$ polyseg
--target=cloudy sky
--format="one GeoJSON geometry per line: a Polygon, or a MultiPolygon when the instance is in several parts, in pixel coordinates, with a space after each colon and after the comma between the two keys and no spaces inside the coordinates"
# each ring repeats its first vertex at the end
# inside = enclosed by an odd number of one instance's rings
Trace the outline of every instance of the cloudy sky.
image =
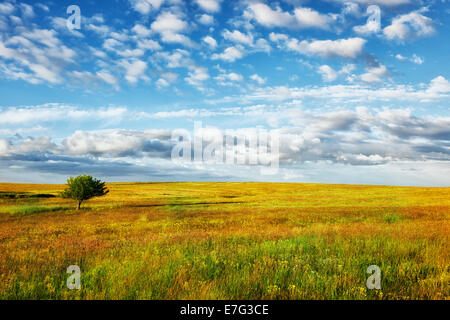
{"type": "Polygon", "coordinates": [[[252,0],[199,0],[23,1],[7,0],[0,3],[0,181],[61,183],[70,175],[86,173],[111,181],[272,181],[436,186],[450,186],[450,26],[450,2],[445,0],[286,0],[274,1],[252,0]],[[262,175],[258,166],[195,162],[179,163],[171,161],[171,151],[176,142],[172,137],[173,130],[180,128],[193,132],[195,123],[201,121],[205,138],[213,129],[232,130],[238,135],[265,129],[280,138],[280,168],[276,174],[262,175]],[[78,4],[81,14],[80,28],[69,29],[67,7],[78,4]]]}

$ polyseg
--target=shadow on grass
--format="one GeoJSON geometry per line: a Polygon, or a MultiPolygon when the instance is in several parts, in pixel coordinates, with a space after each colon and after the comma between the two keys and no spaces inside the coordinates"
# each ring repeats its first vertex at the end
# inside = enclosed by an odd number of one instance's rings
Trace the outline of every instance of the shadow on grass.
{"type": "Polygon", "coordinates": [[[152,204],[132,205],[127,205],[130,207],[140,208],[153,207],[165,207],[170,206],[168,207],[175,206],[187,206],[206,205],[214,205],[233,204],[239,204],[248,203],[246,202],[198,202],[194,203],[177,203],[157,204],[152,204]]]}
{"type": "Polygon", "coordinates": [[[35,198],[54,198],[57,196],[50,194],[36,194],[30,193],[10,192],[1,192],[0,190],[0,199],[16,199],[35,198]]]}

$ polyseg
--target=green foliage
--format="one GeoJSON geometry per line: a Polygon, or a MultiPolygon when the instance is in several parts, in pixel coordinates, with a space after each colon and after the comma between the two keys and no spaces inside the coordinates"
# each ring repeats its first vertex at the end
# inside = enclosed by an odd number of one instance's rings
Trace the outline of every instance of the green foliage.
{"type": "Polygon", "coordinates": [[[6,208],[6,212],[10,213],[11,214],[23,215],[27,215],[46,212],[52,212],[59,211],[68,210],[68,208],[60,206],[52,206],[30,205],[18,205],[20,206],[15,206],[10,208],[6,208]]]}
{"type": "Polygon", "coordinates": [[[69,198],[78,201],[78,209],[80,209],[82,202],[90,199],[94,197],[98,197],[106,195],[109,192],[106,187],[105,183],[88,175],[84,175],[76,177],[70,177],[67,181],[67,188],[61,193],[61,197],[65,198],[69,198]]]}
{"type": "Polygon", "coordinates": [[[384,221],[388,223],[394,223],[398,222],[402,220],[402,217],[398,216],[400,215],[395,214],[391,214],[389,215],[385,215],[384,217],[384,221]]]}

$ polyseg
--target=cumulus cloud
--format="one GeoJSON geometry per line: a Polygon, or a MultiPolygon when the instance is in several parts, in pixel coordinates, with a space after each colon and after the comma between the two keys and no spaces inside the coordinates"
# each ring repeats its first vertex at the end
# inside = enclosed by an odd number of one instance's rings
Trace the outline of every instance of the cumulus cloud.
{"type": "Polygon", "coordinates": [[[390,40],[399,40],[401,41],[414,39],[414,38],[427,36],[433,34],[435,31],[433,25],[433,20],[421,14],[427,11],[427,9],[421,9],[410,13],[398,16],[393,19],[391,24],[383,29],[383,32],[386,38],[390,40]]]}
{"type": "Polygon", "coordinates": [[[193,66],[191,67],[190,68],[190,72],[189,70],[188,75],[185,79],[185,81],[194,86],[200,88],[198,89],[203,89],[202,86],[204,81],[208,80],[210,77],[206,68],[197,66],[193,66]]]}
{"type": "Polygon", "coordinates": [[[449,93],[450,91],[450,83],[447,79],[442,76],[439,76],[431,80],[429,87],[428,86],[427,92],[432,93],[449,93]]]}
{"type": "Polygon", "coordinates": [[[195,0],[198,6],[204,10],[210,12],[216,12],[220,11],[220,5],[222,1],[223,0],[195,0]]]}
{"type": "Polygon", "coordinates": [[[252,35],[250,34],[245,34],[239,31],[240,30],[235,30],[232,32],[228,31],[230,30],[225,29],[222,33],[223,38],[230,41],[250,46],[252,45],[254,40],[252,35]]]}
{"type": "Polygon", "coordinates": [[[330,15],[324,15],[312,9],[299,7],[294,10],[293,14],[284,11],[279,7],[273,9],[269,6],[263,3],[251,3],[248,7],[244,14],[248,18],[254,19],[258,23],[266,27],[278,27],[301,28],[315,28],[328,29],[330,25],[335,19],[330,15]]]}
{"type": "Polygon", "coordinates": [[[367,72],[363,74],[360,76],[361,80],[365,82],[370,83],[382,82],[384,77],[388,74],[386,66],[382,65],[377,65],[379,66],[368,68],[367,72]]]}
{"type": "Polygon", "coordinates": [[[198,17],[198,22],[204,25],[212,25],[214,22],[214,17],[211,15],[205,14],[203,14],[198,17]]]}
{"type": "MultiPolygon", "coordinates": [[[[370,109],[366,107],[359,107],[353,110],[340,110],[327,112],[285,109],[284,114],[289,124],[272,130],[280,139],[280,159],[282,165],[291,165],[297,163],[324,161],[356,165],[377,165],[399,161],[418,161],[431,160],[450,161],[450,118],[442,117],[416,117],[410,109],[370,109]]],[[[79,130],[63,139],[61,143],[56,143],[47,137],[0,139],[0,159],[22,159],[28,155],[41,156],[48,154],[62,157],[66,156],[89,157],[117,160],[124,158],[136,159],[145,158],[169,158],[174,144],[170,130],[148,130],[142,131],[118,129],[86,131],[79,130]]],[[[175,115],[161,115],[164,116],[185,116],[208,111],[187,110],[177,111],[175,115]]],[[[212,141],[215,133],[211,130],[203,129],[202,134],[205,141],[212,141]]],[[[248,137],[255,129],[242,128],[234,130],[235,133],[248,137]]]]}
{"type": "Polygon", "coordinates": [[[19,6],[20,9],[24,18],[31,18],[35,15],[33,7],[31,5],[23,3],[20,3],[19,6]]]}
{"type": "Polygon", "coordinates": [[[15,10],[15,9],[14,5],[8,2],[4,2],[0,3],[0,13],[5,15],[9,15],[13,13],[15,10]]]}
{"type": "Polygon", "coordinates": [[[222,52],[224,53],[217,54],[213,54],[211,58],[211,59],[216,60],[221,60],[229,62],[233,62],[239,59],[243,58],[244,54],[243,49],[239,46],[232,46],[227,48],[222,52]]]}
{"type": "Polygon", "coordinates": [[[308,40],[299,41],[296,39],[292,38],[285,42],[286,48],[306,55],[316,55],[327,58],[330,57],[338,57],[356,59],[363,51],[363,47],[367,40],[357,37],[355,38],[333,40],[320,40],[306,41],[308,40]]]}
{"type": "Polygon", "coordinates": [[[219,85],[232,85],[233,83],[240,82],[243,80],[243,76],[234,72],[232,72],[228,73],[224,72],[215,77],[215,79],[219,85]]]}
{"type": "Polygon", "coordinates": [[[266,84],[264,83],[268,80],[265,78],[260,77],[258,74],[254,74],[250,76],[250,79],[256,82],[260,85],[266,84]]]}
{"type": "Polygon", "coordinates": [[[338,76],[338,71],[337,73],[334,69],[327,65],[323,65],[319,67],[318,72],[322,77],[323,80],[328,82],[336,80],[338,76]]]}
{"type": "Polygon", "coordinates": [[[178,14],[167,11],[168,12],[162,12],[151,25],[151,30],[152,30],[160,34],[161,40],[166,43],[178,43],[183,44],[187,46],[192,46],[193,44],[191,40],[187,36],[183,34],[188,30],[188,23],[178,14]]]}
{"type": "Polygon", "coordinates": [[[125,78],[129,83],[133,84],[137,83],[140,79],[147,81],[150,79],[145,75],[145,72],[147,68],[147,63],[143,61],[137,59],[134,59],[130,60],[120,60],[119,65],[123,67],[125,71],[125,78]]]}
{"type": "Polygon", "coordinates": [[[152,10],[158,10],[164,2],[164,0],[129,0],[134,10],[135,10],[140,13],[145,15],[149,14],[152,10]]]}
{"type": "Polygon", "coordinates": [[[209,36],[206,36],[202,39],[211,49],[215,50],[217,46],[217,42],[213,37],[209,36]]]}
{"type": "Polygon", "coordinates": [[[335,19],[328,15],[323,15],[316,11],[309,8],[295,8],[294,13],[298,27],[304,28],[308,28],[312,27],[325,29],[329,28],[329,24],[333,22],[335,19]]]}
{"type": "Polygon", "coordinates": [[[131,30],[139,36],[144,37],[146,37],[150,35],[151,34],[151,30],[145,27],[144,25],[140,24],[136,24],[131,30]]]}
{"type": "Polygon", "coordinates": [[[171,146],[169,139],[168,131],[160,130],[137,131],[129,130],[104,130],[102,131],[77,131],[72,135],[66,138],[62,143],[64,148],[64,152],[70,155],[84,155],[105,156],[120,157],[136,155],[143,153],[150,155],[158,155],[167,156],[170,154],[171,146]]]}

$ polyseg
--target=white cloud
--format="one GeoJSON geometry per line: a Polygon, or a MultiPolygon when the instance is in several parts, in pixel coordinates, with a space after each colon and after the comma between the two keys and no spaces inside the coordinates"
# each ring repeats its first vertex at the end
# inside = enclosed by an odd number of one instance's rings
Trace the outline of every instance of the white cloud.
{"type": "Polygon", "coordinates": [[[269,53],[271,52],[272,48],[270,44],[266,39],[262,38],[259,38],[252,47],[254,51],[260,51],[264,52],[269,53]]]}
{"type": "Polygon", "coordinates": [[[167,141],[160,142],[159,139],[163,138],[167,139],[168,133],[161,130],[154,130],[140,131],[118,129],[114,130],[82,131],[77,131],[72,135],[66,138],[63,142],[64,152],[70,155],[89,155],[111,157],[137,156],[143,153],[155,153],[167,151],[170,147],[167,141]]]}
{"type": "Polygon", "coordinates": [[[308,42],[309,41],[304,40],[300,42],[296,39],[293,38],[286,42],[287,48],[307,55],[318,55],[324,57],[337,57],[350,58],[354,59],[362,53],[364,45],[366,42],[366,40],[361,38],[353,38],[334,40],[316,40],[308,42]]]}
{"type": "Polygon", "coordinates": [[[164,2],[164,0],[130,0],[130,2],[133,8],[140,13],[146,15],[150,13],[150,11],[154,10],[158,10],[164,2]]]}
{"type": "Polygon", "coordinates": [[[214,22],[214,17],[211,15],[206,14],[202,14],[198,19],[198,22],[204,25],[212,25],[214,22]]]}
{"type": "Polygon", "coordinates": [[[271,32],[269,35],[269,39],[274,42],[278,42],[282,41],[283,42],[287,42],[289,39],[288,35],[284,34],[277,33],[271,32]]]}
{"type": "Polygon", "coordinates": [[[339,76],[346,75],[347,77],[346,81],[353,82],[354,76],[352,73],[356,67],[354,64],[346,64],[339,70],[335,70],[329,66],[327,65],[323,65],[318,68],[317,71],[322,77],[322,80],[326,82],[331,82],[336,80],[339,76]]]}
{"type": "Polygon", "coordinates": [[[74,106],[55,104],[46,104],[42,105],[25,107],[20,107],[0,108],[0,123],[3,125],[11,125],[35,123],[60,122],[64,120],[66,122],[84,120],[96,120],[115,119],[123,117],[127,111],[125,108],[118,107],[102,108],[91,110],[86,110],[74,106]]]}
{"type": "Polygon", "coordinates": [[[134,59],[130,61],[126,60],[121,60],[118,65],[122,66],[125,70],[126,74],[125,73],[125,78],[129,83],[133,84],[137,83],[140,79],[146,80],[147,82],[148,78],[145,74],[146,68],[147,70],[147,65],[144,61],[136,59],[134,59]]]}
{"type": "Polygon", "coordinates": [[[301,28],[314,28],[329,29],[330,25],[336,19],[331,15],[324,15],[312,9],[299,7],[294,10],[293,14],[283,11],[279,6],[274,9],[267,5],[262,3],[251,3],[248,7],[244,14],[247,18],[251,18],[260,24],[267,27],[278,27],[301,28]]]}
{"type": "Polygon", "coordinates": [[[185,78],[185,81],[201,90],[201,88],[203,84],[203,82],[209,78],[208,70],[207,69],[203,67],[202,67],[195,66],[191,67],[191,71],[188,72],[188,77],[185,78]]]}
{"type": "Polygon", "coordinates": [[[401,55],[402,54],[397,54],[395,57],[397,60],[404,61],[408,60],[408,58],[401,55]]]}
{"type": "Polygon", "coordinates": [[[239,82],[243,80],[243,76],[239,74],[232,72],[228,73],[222,73],[218,75],[215,79],[220,85],[229,85],[233,83],[231,82],[239,82]]]}
{"type": "Polygon", "coordinates": [[[50,10],[48,6],[41,3],[38,3],[34,5],[44,11],[49,12],[50,10]]]}
{"type": "Polygon", "coordinates": [[[326,58],[330,57],[357,58],[363,52],[363,48],[366,41],[365,39],[359,37],[334,40],[314,40],[310,41],[304,40],[300,42],[296,38],[291,38],[285,34],[272,33],[268,36],[270,40],[277,43],[280,48],[298,52],[307,55],[318,55],[326,58]]]}
{"type": "MultiPolygon", "coordinates": [[[[387,6],[395,6],[402,5],[406,4],[411,3],[412,0],[350,0],[357,3],[368,5],[373,4],[375,4],[387,6]]],[[[346,0],[332,0],[338,2],[343,2],[347,3],[350,1],[346,0]]]]}
{"type": "Polygon", "coordinates": [[[362,84],[319,86],[298,88],[298,87],[277,86],[259,87],[244,95],[240,95],[232,97],[227,97],[221,100],[209,101],[211,103],[242,101],[248,102],[257,101],[284,101],[304,99],[308,98],[319,99],[327,99],[328,103],[337,103],[339,106],[342,102],[351,103],[359,103],[375,101],[402,101],[427,102],[450,98],[450,88],[448,80],[442,76],[439,76],[434,79],[424,88],[420,86],[396,85],[387,85],[375,88],[362,84]]]}
{"type": "MultiPolygon", "coordinates": [[[[450,117],[416,117],[410,109],[376,109],[365,107],[359,107],[353,110],[321,111],[307,111],[295,108],[272,109],[265,105],[248,107],[249,113],[253,109],[257,115],[281,115],[288,124],[271,131],[280,138],[280,161],[284,166],[321,161],[326,161],[329,167],[333,162],[356,166],[380,165],[402,161],[422,162],[427,161],[450,161],[450,148],[442,141],[450,141],[450,117]]],[[[167,130],[148,130],[142,131],[118,129],[87,131],[79,130],[63,139],[62,143],[56,144],[48,137],[32,138],[0,139],[0,157],[13,159],[17,154],[21,160],[34,153],[45,154],[47,159],[55,159],[58,155],[65,156],[93,157],[122,161],[126,158],[134,161],[145,158],[165,157],[169,158],[174,143],[171,139],[171,132],[167,130]]],[[[221,110],[189,109],[174,111],[164,111],[148,116],[154,119],[222,116],[227,114],[233,116],[246,110],[221,110]]],[[[255,129],[242,128],[232,131],[237,136],[249,136],[255,134],[255,129]]],[[[204,141],[212,141],[215,131],[210,128],[201,130],[204,141]]],[[[95,111],[79,110],[82,117],[94,116],[95,111]]]]}
{"type": "Polygon", "coordinates": [[[170,84],[167,80],[163,78],[159,78],[156,82],[157,83],[155,83],[158,88],[161,88],[170,86],[170,84]]]}
{"type": "Polygon", "coordinates": [[[309,8],[295,8],[294,13],[298,27],[303,28],[315,27],[317,28],[328,29],[330,24],[335,20],[333,18],[327,15],[323,15],[316,11],[309,8]]]}
{"type": "Polygon", "coordinates": [[[409,40],[417,37],[421,37],[430,35],[434,33],[433,23],[432,19],[425,16],[420,13],[426,12],[426,9],[421,9],[410,13],[398,16],[393,19],[391,24],[383,29],[383,32],[386,37],[391,40],[409,40]]]}
{"type": "Polygon", "coordinates": [[[106,39],[103,43],[103,48],[104,48],[111,51],[117,51],[117,47],[123,46],[121,45],[123,44],[115,39],[109,38],[110,39],[106,39]]]}
{"type": "Polygon", "coordinates": [[[236,46],[232,46],[225,49],[223,53],[217,54],[213,54],[211,58],[211,59],[216,60],[220,59],[229,62],[233,62],[236,60],[241,59],[244,55],[242,49],[236,46]]]}
{"type": "Polygon", "coordinates": [[[336,80],[338,76],[338,71],[337,73],[334,69],[327,65],[321,65],[318,70],[319,74],[321,74],[323,81],[331,82],[332,81],[336,80]]]}
{"type": "Polygon", "coordinates": [[[35,29],[31,30],[25,29],[21,29],[22,33],[8,38],[5,43],[0,36],[0,57],[7,59],[8,63],[0,63],[0,72],[7,78],[24,80],[33,84],[47,82],[54,84],[60,83],[63,79],[62,74],[66,65],[74,63],[76,52],[62,44],[54,30],[40,29],[35,29]]]}
{"type": "Polygon", "coordinates": [[[137,43],[138,47],[145,50],[150,50],[154,51],[161,50],[162,48],[158,42],[151,39],[139,39],[137,43]]]}
{"type": "Polygon", "coordinates": [[[253,44],[253,36],[250,34],[245,34],[239,31],[240,30],[235,30],[232,32],[226,29],[222,32],[222,36],[227,40],[231,41],[235,43],[239,43],[244,44],[250,46],[253,44]]]}
{"type": "Polygon", "coordinates": [[[34,17],[34,11],[32,6],[27,4],[21,3],[19,5],[22,12],[23,17],[26,18],[30,18],[34,17]]]}
{"type": "Polygon", "coordinates": [[[192,46],[192,41],[188,37],[183,34],[188,30],[188,23],[182,19],[179,15],[171,12],[162,12],[151,25],[151,30],[152,30],[160,34],[162,41],[166,43],[180,43],[188,46],[192,46]]]}
{"type": "Polygon", "coordinates": [[[427,90],[428,92],[433,93],[449,93],[450,91],[450,83],[447,79],[442,76],[438,76],[431,81],[428,89],[427,90]]]}
{"type": "Polygon", "coordinates": [[[368,68],[367,73],[362,74],[360,77],[362,81],[369,83],[374,83],[383,81],[383,79],[387,74],[387,68],[383,65],[379,65],[379,66],[368,68]]]}
{"type": "Polygon", "coordinates": [[[60,83],[62,80],[60,76],[59,77],[59,72],[55,70],[51,70],[51,69],[43,65],[37,64],[29,64],[28,66],[30,70],[34,72],[35,76],[39,78],[47,81],[54,84],[56,83],[60,83]]]}
{"type": "Polygon", "coordinates": [[[94,32],[103,37],[108,36],[110,33],[110,29],[108,26],[104,25],[96,25],[92,23],[88,23],[85,27],[86,29],[94,32]]]}
{"type": "Polygon", "coordinates": [[[161,58],[164,59],[167,64],[168,69],[169,68],[177,68],[182,67],[187,68],[195,64],[190,58],[189,59],[190,54],[188,51],[181,49],[177,49],[172,53],[170,54],[166,52],[161,52],[156,55],[156,56],[161,58]]]}
{"type": "Polygon", "coordinates": [[[222,1],[223,0],[196,0],[197,5],[204,10],[210,12],[216,12],[220,11],[220,5],[222,1]]]}
{"type": "Polygon", "coordinates": [[[411,59],[412,62],[416,64],[419,64],[420,65],[424,63],[424,59],[420,57],[415,54],[414,53],[411,59]]]}
{"type": "Polygon", "coordinates": [[[395,57],[397,60],[402,61],[409,61],[416,64],[420,65],[424,63],[424,59],[415,54],[411,55],[413,56],[409,58],[404,56],[400,54],[396,54],[395,57]]]}
{"type": "Polygon", "coordinates": [[[167,73],[163,73],[159,79],[157,80],[156,84],[158,88],[169,87],[171,83],[172,83],[176,82],[178,78],[178,74],[170,72],[165,72],[167,73]]]}
{"type": "Polygon", "coordinates": [[[268,80],[265,78],[263,78],[256,74],[254,74],[250,76],[250,79],[256,82],[260,85],[262,85],[268,80]]]}
{"type": "Polygon", "coordinates": [[[0,3],[0,13],[5,15],[9,15],[13,13],[15,10],[15,8],[11,3],[7,2],[4,2],[0,3]]]}
{"type": "Polygon", "coordinates": [[[265,4],[261,3],[255,3],[248,6],[249,11],[246,11],[246,15],[253,18],[260,24],[267,27],[285,27],[293,25],[295,23],[295,19],[289,12],[284,12],[278,7],[274,10],[265,4]]]}
{"type": "Polygon", "coordinates": [[[105,82],[113,86],[117,89],[118,89],[118,79],[105,70],[102,70],[96,73],[99,78],[105,82]]]}
{"type": "Polygon", "coordinates": [[[209,36],[205,36],[202,40],[207,44],[208,44],[209,47],[214,50],[217,46],[217,42],[213,37],[209,36]]]}
{"type": "Polygon", "coordinates": [[[141,24],[136,24],[132,29],[132,31],[138,35],[138,36],[143,37],[147,37],[151,34],[151,30],[147,28],[141,24]]]}

